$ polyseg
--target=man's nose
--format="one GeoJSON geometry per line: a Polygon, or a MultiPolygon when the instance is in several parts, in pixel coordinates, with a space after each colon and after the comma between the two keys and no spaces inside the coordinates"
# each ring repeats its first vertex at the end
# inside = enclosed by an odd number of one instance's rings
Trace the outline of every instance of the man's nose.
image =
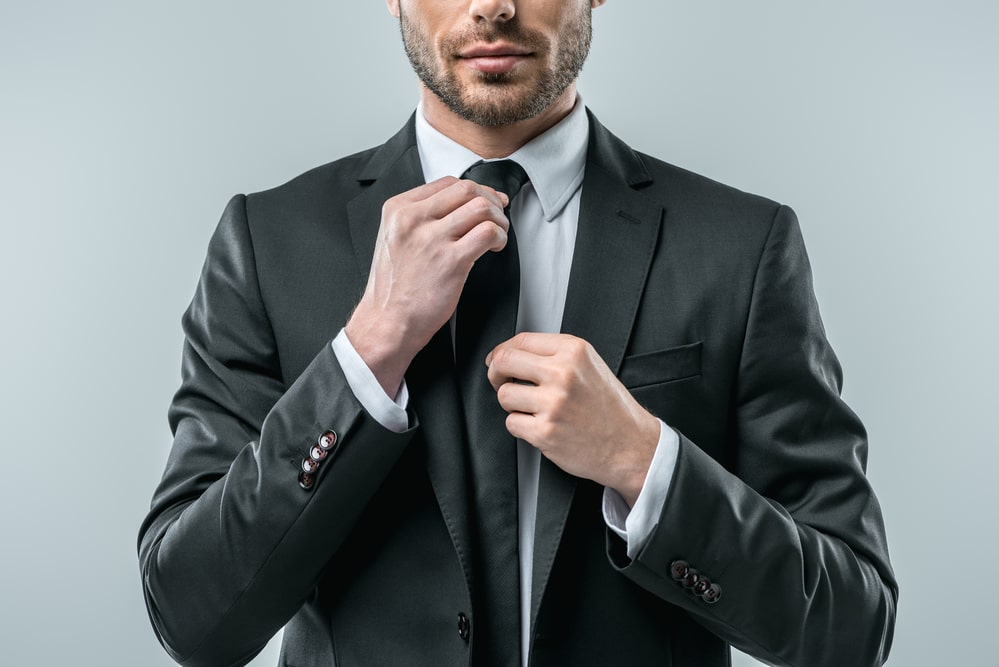
{"type": "Polygon", "coordinates": [[[469,15],[476,23],[481,22],[506,22],[511,20],[514,16],[516,12],[515,0],[471,0],[469,7],[469,15]]]}

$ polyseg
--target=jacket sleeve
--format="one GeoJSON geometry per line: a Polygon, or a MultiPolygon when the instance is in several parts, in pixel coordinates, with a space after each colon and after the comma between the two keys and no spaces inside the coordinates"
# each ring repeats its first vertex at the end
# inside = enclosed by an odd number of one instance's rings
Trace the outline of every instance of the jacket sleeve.
{"type": "Polygon", "coordinates": [[[160,641],[174,659],[184,665],[239,665],[251,659],[313,593],[321,572],[412,437],[412,431],[392,434],[366,415],[348,387],[329,343],[324,345],[304,372],[288,387],[282,379],[276,345],[260,294],[243,195],[231,200],[209,245],[208,256],[193,300],[182,321],[185,334],[181,385],[168,412],[174,440],[165,471],[140,530],[138,548],[143,588],[149,615],[160,641]],[[310,489],[301,486],[302,463],[321,436],[329,431],[337,434],[335,446],[320,464],[310,489]]]}
{"type": "Polygon", "coordinates": [[[609,537],[611,561],[628,577],[660,597],[688,611],[699,622],[729,643],[769,664],[815,667],[881,665],[887,657],[892,638],[898,591],[889,559],[881,510],[866,476],[867,435],[858,418],[840,398],[841,370],[824,333],[813,291],[810,269],[796,218],[791,210],[782,206],[775,216],[757,268],[731,411],[733,459],[728,469],[681,434],[677,467],[657,526],[642,552],[632,562],[623,554],[623,544],[609,537]]]}

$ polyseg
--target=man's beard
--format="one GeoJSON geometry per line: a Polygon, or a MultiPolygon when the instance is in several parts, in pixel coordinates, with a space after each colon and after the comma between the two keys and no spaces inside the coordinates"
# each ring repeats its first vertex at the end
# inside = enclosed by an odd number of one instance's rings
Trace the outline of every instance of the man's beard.
{"type": "Polygon", "coordinates": [[[590,11],[588,6],[558,38],[554,46],[536,32],[522,29],[516,19],[503,23],[495,23],[485,30],[470,30],[447,36],[440,45],[439,54],[446,62],[442,64],[428,37],[402,13],[400,19],[400,27],[406,53],[414,70],[425,85],[453,112],[464,119],[483,126],[502,126],[533,118],[547,109],[577,78],[588,54],[592,32],[590,11]],[[542,70],[532,81],[518,81],[515,73],[477,73],[481,82],[488,85],[488,94],[479,96],[464,88],[454,70],[444,66],[448,63],[459,66],[454,57],[465,46],[476,42],[491,43],[502,39],[529,50],[543,62],[549,60],[550,50],[555,48],[554,68],[542,70]]]}

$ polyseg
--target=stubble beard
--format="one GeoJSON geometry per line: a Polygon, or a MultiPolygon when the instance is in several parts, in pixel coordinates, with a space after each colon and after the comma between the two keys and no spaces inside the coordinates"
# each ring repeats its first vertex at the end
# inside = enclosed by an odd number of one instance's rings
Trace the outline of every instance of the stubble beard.
{"type": "Polygon", "coordinates": [[[486,30],[470,30],[445,37],[436,50],[426,35],[402,12],[400,16],[400,28],[406,53],[414,70],[424,84],[456,115],[475,124],[492,127],[512,124],[535,117],[550,107],[578,77],[588,54],[592,33],[590,9],[586,7],[567,30],[562,31],[554,46],[538,33],[521,28],[516,19],[503,23],[493,24],[486,30]],[[481,84],[472,91],[462,85],[455,70],[462,65],[455,60],[455,55],[466,45],[476,42],[494,42],[501,39],[531,50],[536,58],[547,60],[555,48],[554,66],[543,70],[532,80],[519,80],[516,71],[505,73],[476,73],[481,84]]]}

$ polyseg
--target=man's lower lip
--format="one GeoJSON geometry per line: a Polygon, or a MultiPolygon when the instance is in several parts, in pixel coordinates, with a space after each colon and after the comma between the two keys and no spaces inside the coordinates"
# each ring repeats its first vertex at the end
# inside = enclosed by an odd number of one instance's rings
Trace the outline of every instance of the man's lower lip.
{"type": "Polygon", "coordinates": [[[489,56],[462,58],[462,61],[471,68],[485,73],[494,74],[500,74],[509,72],[522,62],[526,60],[528,56],[524,55],[505,55],[503,56],[489,56]]]}

